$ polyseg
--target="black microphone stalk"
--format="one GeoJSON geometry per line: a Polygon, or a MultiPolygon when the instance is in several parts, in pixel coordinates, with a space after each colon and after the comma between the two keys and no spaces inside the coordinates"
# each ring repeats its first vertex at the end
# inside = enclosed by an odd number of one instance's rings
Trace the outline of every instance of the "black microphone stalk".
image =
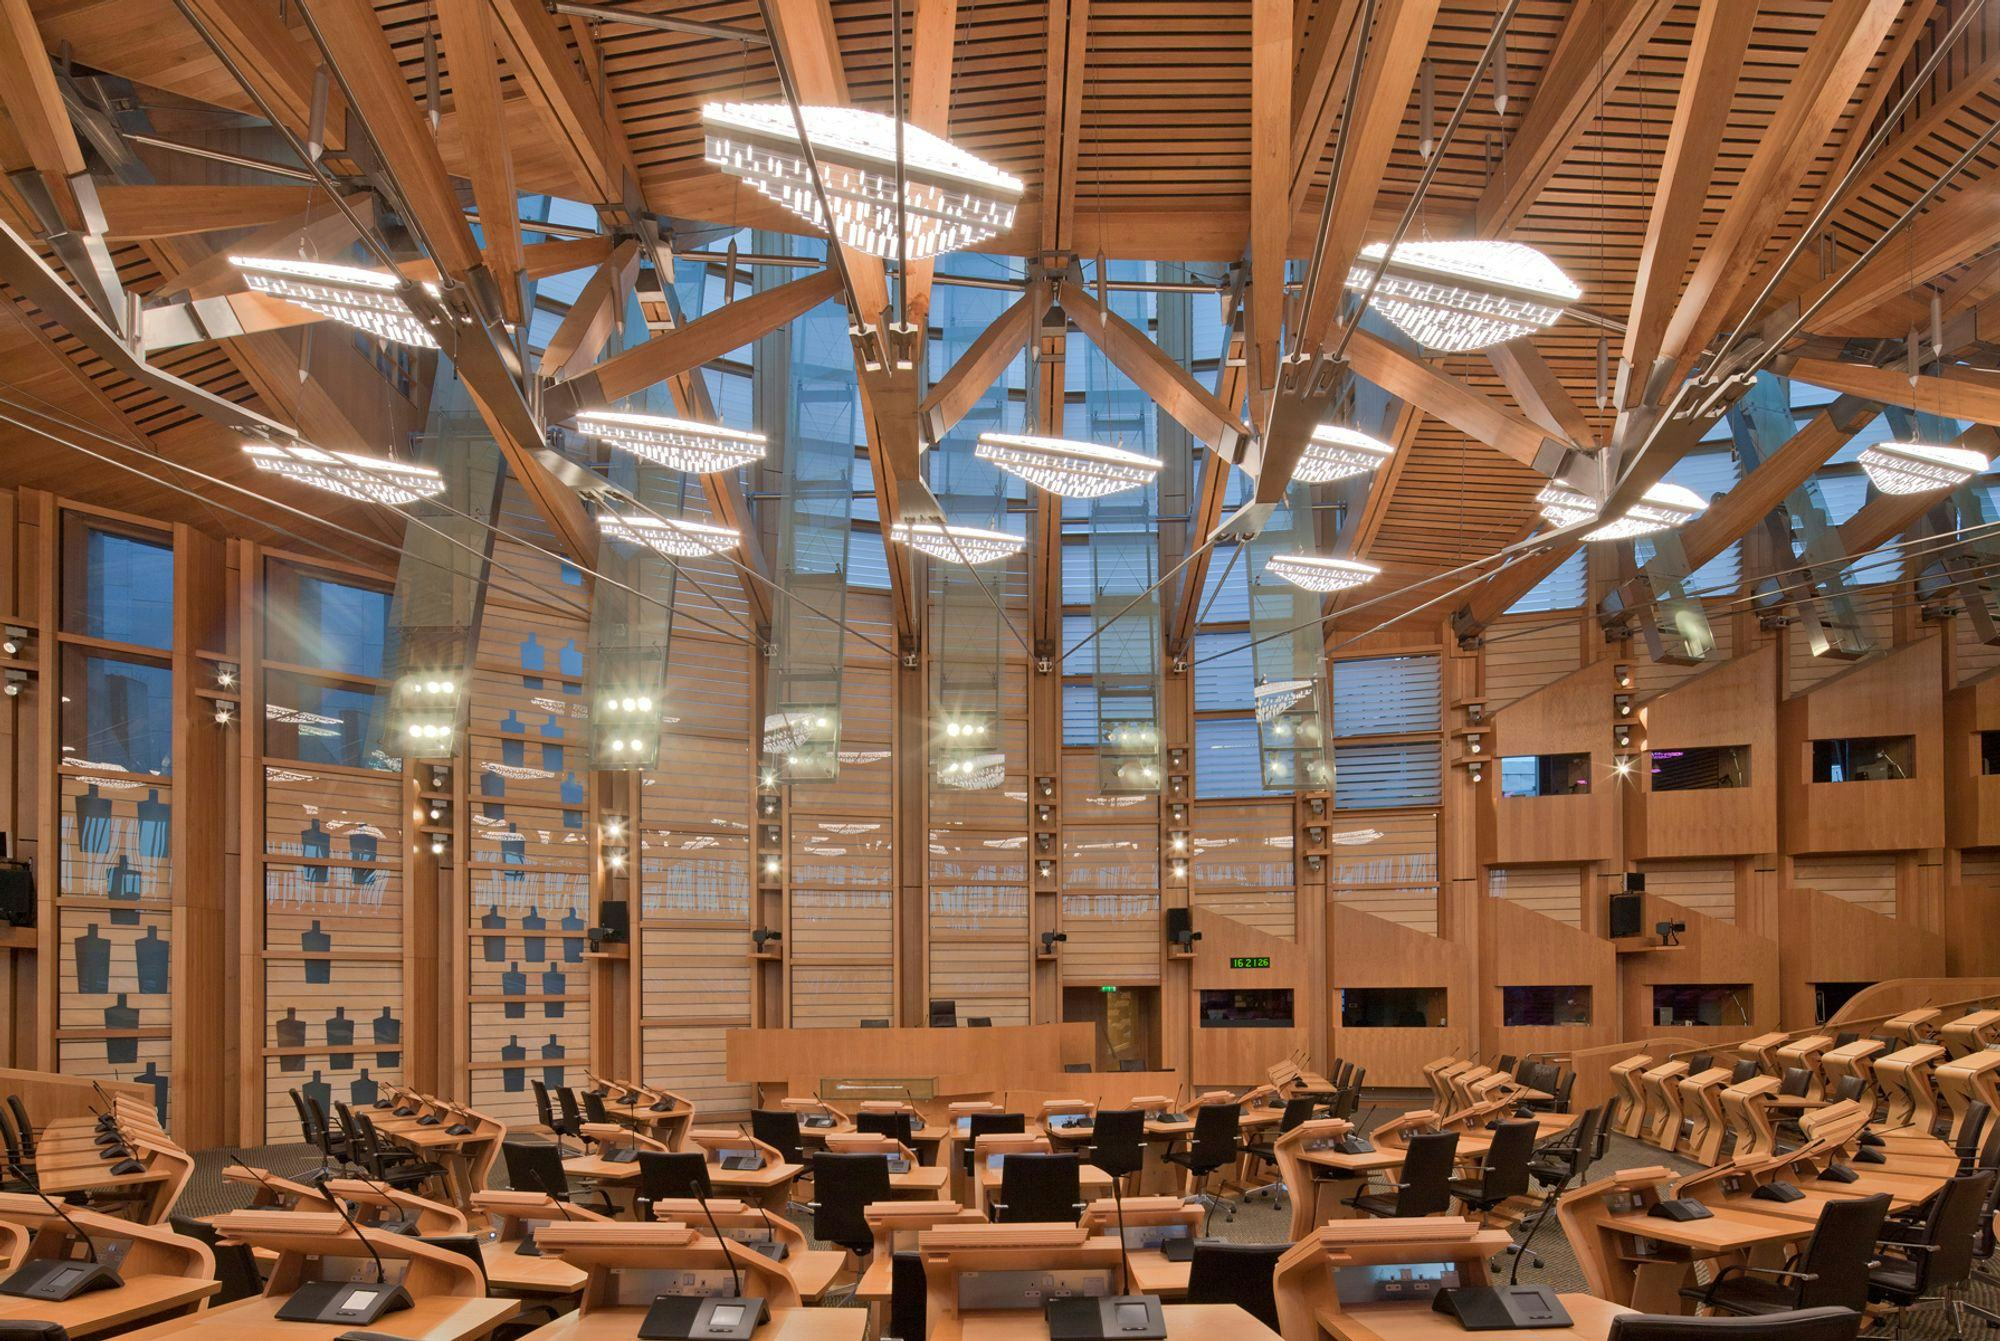
{"type": "Polygon", "coordinates": [[[19,1164],[10,1162],[7,1167],[19,1177],[40,1199],[60,1216],[70,1229],[84,1243],[91,1265],[99,1265],[99,1259],[91,1236],[82,1229],[62,1207],[59,1203],[48,1196],[41,1188],[38,1181],[34,1178],[19,1164]]]}

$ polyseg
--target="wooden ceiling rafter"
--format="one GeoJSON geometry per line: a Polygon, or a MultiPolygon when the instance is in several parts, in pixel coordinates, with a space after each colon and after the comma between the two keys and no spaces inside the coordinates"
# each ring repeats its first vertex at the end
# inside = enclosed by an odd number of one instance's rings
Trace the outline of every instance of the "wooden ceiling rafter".
{"type": "Polygon", "coordinates": [[[451,71],[454,102],[458,114],[483,132],[462,138],[474,200],[478,207],[485,260],[499,292],[504,317],[517,326],[526,322],[522,283],[525,264],[516,185],[506,129],[500,62],[492,12],[487,0],[438,0],[437,14],[444,55],[451,71]]]}

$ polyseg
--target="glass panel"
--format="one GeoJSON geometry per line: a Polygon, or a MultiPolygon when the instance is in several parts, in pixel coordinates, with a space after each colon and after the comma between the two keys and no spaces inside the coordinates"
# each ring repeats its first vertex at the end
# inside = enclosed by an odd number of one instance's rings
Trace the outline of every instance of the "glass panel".
{"type": "Polygon", "coordinates": [[[114,771],[167,775],[172,769],[172,673],[169,666],[70,647],[64,649],[62,723],[62,763],[114,771]]]}
{"type": "Polygon", "coordinates": [[[66,631],[96,638],[164,649],[172,647],[174,554],[169,540],[70,516],[66,523],[63,626],[66,631]]]}
{"type": "Polygon", "coordinates": [[[390,600],[389,592],[340,582],[273,564],[269,574],[270,598],[266,604],[267,655],[270,660],[364,676],[382,675],[390,600]]]}
{"type": "Polygon", "coordinates": [[[1737,788],[1749,786],[1749,750],[1747,746],[1700,747],[1678,750],[1653,750],[1649,754],[1652,791],[1670,791],[1737,788]]]}
{"type": "Polygon", "coordinates": [[[1586,985],[1527,985],[1502,987],[1503,1026],[1533,1026],[1588,1025],[1591,1021],[1591,988],[1586,985]]]}
{"type": "Polygon", "coordinates": [[[1444,1025],[1447,999],[1446,989],[1442,987],[1421,987],[1399,988],[1343,988],[1339,994],[1340,1025],[1348,1028],[1436,1027],[1444,1025]]]}
{"type": "Polygon", "coordinates": [[[1748,1025],[1751,1017],[1750,999],[1751,989],[1748,984],[1656,984],[1653,988],[1653,1014],[1656,1025],[1685,1027],[1700,1025],[1748,1025]]]}
{"type": "Polygon", "coordinates": [[[1200,993],[1200,1025],[1204,1028],[1288,1028],[1294,1025],[1293,989],[1203,989],[1200,993]]]}
{"type": "Polygon", "coordinates": [[[325,683],[293,673],[274,671],[266,676],[265,751],[269,757],[335,765],[400,770],[400,761],[367,749],[384,697],[377,691],[325,683]]]}
{"type": "Polygon", "coordinates": [[[1502,795],[1506,797],[1546,797],[1588,792],[1591,755],[1585,753],[1541,756],[1508,756],[1501,759],[1502,795]]]}
{"type": "Polygon", "coordinates": [[[1906,779],[1912,777],[1914,766],[1914,736],[1893,736],[1868,738],[1842,738],[1813,741],[1813,783],[1906,779]]]}

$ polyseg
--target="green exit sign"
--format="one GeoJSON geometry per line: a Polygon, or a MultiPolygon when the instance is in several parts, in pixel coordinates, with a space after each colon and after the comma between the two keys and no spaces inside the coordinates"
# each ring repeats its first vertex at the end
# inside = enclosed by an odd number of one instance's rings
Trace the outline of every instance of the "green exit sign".
{"type": "Polygon", "coordinates": [[[1230,960],[1230,968],[1234,970],[1244,970],[1267,969],[1272,968],[1270,956],[1233,956],[1230,960]]]}

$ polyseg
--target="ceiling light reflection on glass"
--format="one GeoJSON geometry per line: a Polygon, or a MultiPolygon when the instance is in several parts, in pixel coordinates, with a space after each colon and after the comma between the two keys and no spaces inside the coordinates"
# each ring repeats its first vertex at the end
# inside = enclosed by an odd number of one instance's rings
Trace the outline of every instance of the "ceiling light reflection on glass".
{"type": "Polygon", "coordinates": [[[1053,495],[1084,499],[1097,498],[1142,486],[1155,479],[1163,465],[1159,459],[1118,448],[1085,441],[1003,433],[983,433],[978,438],[975,455],[1053,495]]]}
{"type": "MultiPolygon", "coordinates": [[[[1682,526],[1706,510],[1707,502],[1688,488],[1661,481],[1647,488],[1641,500],[1619,518],[1583,534],[1583,541],[1594,542],[1630,539],[1682,526]]],[[[1547,486],[1536,496],[1543,518],[1557,526],[1570,526],[1598,518],[1602,502],[1558,479],[1547,486]]]]}
{"type": "Polygon", "coordinates": [[[737,547],[741,536],[733,529],[679,518],[646,516],[642,514],[621,515],[605,511],[598,514],[597,520],[600,532],[615,539],[648,547],[661,554],[681,558],[694,558],[724,553],[737,547]]]}
{"type": "MultiPolygon", "coordinates": [[[[1444,352],[1476,350],[1523,336],[1554,324],[1566,304],[1581,297],[1581,289],[1545,254],[1519,243],[1488,240],[1406,242],[1397,246],[1370,302],[1390,322],[1427,349],[1444,352]]],[[[1365,292],[1387,249],[1385,243],[1368,244],[1347,275],[1347,288],[1365,292]]]]}
{"type": "MultiPolygon", "coordinates": [[[[285,301],[392,342],[423,348],[438,348],[434,340],[398,291],[405,281],[399,276],[355,267],[298,259],[231,256],[228,261],[241,272],[249,290],[285,301]]],[[[437,286],[426,281],[421,287],[434,298],[440,294],[437,286]]]]}
{"type": "Polygon", "coordinates": [[[1988,457],[1970,449],[1911,441],[1884,441],[1864,449],[1858,460],[1873,486],[1885,494],[1908,495],[1959,487],[1989,469],[1988,457]]]}
{"type": "Polygon", "coordinates": [[[891,538],[897,543],[906,545],[941,561],[979,565],[1010,557],[1025,549],[1025,538],[1011,533],[972,527],[924,522],[899,522],[891,524],[891,538]]]}
{"type": "Polygon", "coordinates": [[[1394,455],[1394,449],[1388,444],[1351,428],[1335,425],[1321,425],[1314,430],[1293,474],[1295,481],[1308,484],[1327,483],[1375,472],[1394,455]]]}
{"type": "Polygon", "coordinates": [[[415,502],[441,494],[447,486],[439,472],[429,467],[342,451],[328,451],[302,443],[244,443],[243,450],[257,469],[348,498],[392,506],[415,502]]]}
{"type": "MultiPolygon", "coordinates": [[[[797,129],[802,120],[834,218],[834,231],[843,244],[888,260],[898,255],[896,182],[897,126],[893,118],[855,108],[806,105],[795,115],[788,104],[717,102],[702,107],[706,161],[819,227],[826,221],[797,129]]],[[[907,255],[912,261],[962,249],[1012,228],[1024,183],[943,139],[906,122],[902,125],[903,195],[907,255]]]]}
{"type": "Polygon", "coordinates": [[[1305,590],[1321,593],[1332,593],[1360,587],[1380,574],[1380,569],[1373,565],[1357,561],[1309,554],[1274,555],[1266,564],[1266,572],[1305,590]]]}
{"type": "Polygon", "coordinates": [[[645,461],[692,474],[716,474],[765,459],[767,439],[759,433],[741,431],[722,426],[661,416],[595,410],[577,416],[577,429],[645,461]]]}

